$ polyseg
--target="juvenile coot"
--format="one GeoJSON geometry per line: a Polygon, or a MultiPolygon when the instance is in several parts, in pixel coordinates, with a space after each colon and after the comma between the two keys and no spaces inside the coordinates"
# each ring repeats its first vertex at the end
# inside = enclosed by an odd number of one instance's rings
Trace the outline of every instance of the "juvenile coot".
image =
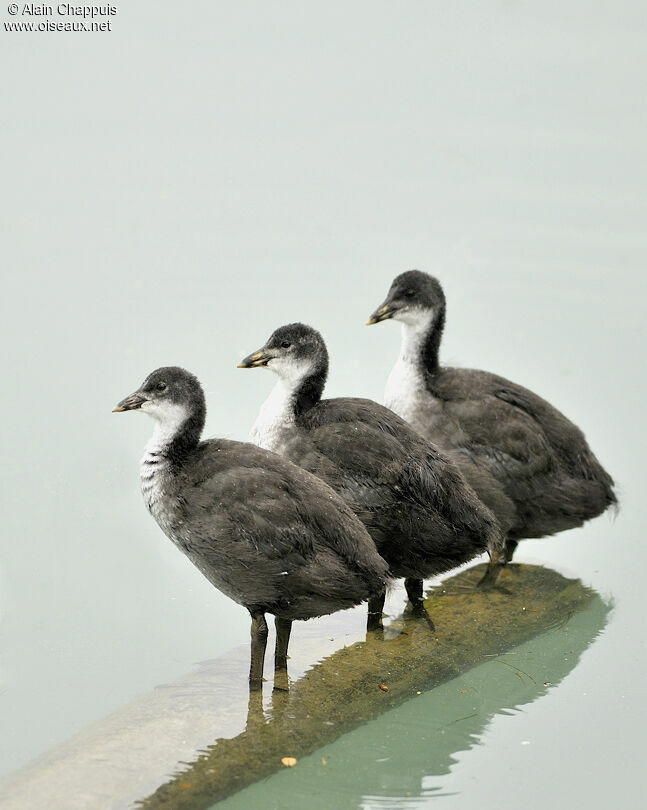
{"type": "Polygon", "coordinates": [[[439,350],[445,321],[446,301],[439,280],[414,269],[396,277],[384,302],[368,320],[368,325],[391,319],[402,322],[402,340],[400,354],[386,385],[385,403],[411,424],[422,436],[434,442],[444,451],[454,450],[465,459],[462,468],[479,495],[493,509],[507,533],[507,555],[510,560],[519,539],[540,537],[578,526],[616,504],[612,480],[591,451],[581,430],[549,403],[527,389],[495,374],[478,370],[444,367],[439,364],[439,350]],[[481,486],[494,490],[499,506],[481,490],[481,486]]]}
{"type": "MultiPolygon", "coordinates": [[[[262,348],[239,363],[241,368],[268,367],[279,376],[275,387],[261,408],[249,439],[264,448],[278,452],[326,481],[345,499],[365,525],[394,576],[404,577],[406,590],[416,614],[425,616],[422,600],[422,579],[450,570],[488,549],[493,561],[491,583],[505,560],[502,534],[491,512],[482,504],[456,467],[393,412],[371,400],[352,398],[321,399],[328,372],[328,353],[320,333],[307,325],[295,323],[277,329],[262,348]]],[[[379,623],[384,596],[369,603],[369,625],[379,623]]]]}
{"type": "Polygon", "coordinates": [[[138,390],[120,402],[113,411],[143,410],[155,419],[155,428],[141,463],[141,488],[147,507],[164,532],[217,588],[247,609],[252,617],[250,687],[261,686],[267,631],[265,612],[275,615],[277,633],[274,669],[285,670],[291,623],[354,606],[385,589],[387,567],[364,528],[340,497],[319,479],[286,460],[250,444],[218,439],[200,441],[206,414],[204,393],[196,377],[180,367],[163,367],[150,374],[138,390]]]}

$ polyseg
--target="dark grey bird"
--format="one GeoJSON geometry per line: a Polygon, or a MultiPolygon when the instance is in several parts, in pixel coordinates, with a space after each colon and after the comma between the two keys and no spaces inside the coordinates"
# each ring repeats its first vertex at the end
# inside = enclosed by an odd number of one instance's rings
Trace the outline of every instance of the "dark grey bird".
{"type": "Polygon", "coordinates": [[[213,585],[247,609],[252,617],[250,687],[260,688],[267,637],[266,612],[276,616],[275,670],[286,670],[291,621],[313,618],[357,605],[385,588],[388,569],[363,526],[340,497],[324,482],[281,457],[250,444],[220,439],[200,440],[206,417],[205,395],[196,377],[180,367],[163,367],[151,373],[138,390],[120,402],[113,411],[139,410],[154,418],[156,426],[141,463],[141,486],[146,506],[167,536],[181,549],[213,585]]]}
{"type": "Polygon", "coordinates": [[[438,279],[413,269],[396,277],[383,304],[369,317],[368,325],[391,319],[401,321],[402,337],[400,354],[386,384],[385,403],[406,420],[423,436],[460,461],[461,469],[482,499],[494,511],[507,535],[507,556],[510,560],[520,539],[541,537],[579,526],[617,503],[613,480],[597,460],[580,429],[548,402],[528,389],[495,374],[477,370],[440,366],[439,353],[446,312],[445,296],[438,279]]]}
{"type": "MultiPolygon", "coordinates": [[[[276,329],[262,348],[239,363],[240,368],[267,367],[278,375],[277,384],[263,405],[249,437],[252,442],[282,455],[323,479],[345,499],[365,525],[394,577],[402,577],[415,614],[428,618],[422,604],[422,579],[450,570],[487,550],[493,561],[492,574],[484,584],[492,583],[505,559],[502,533],[492,513],[479,500],[456,467],[392,411],[368,399],[348,398],[322,399],[329,363],[327,350],[320,332],[299,322],[276,329]]],[[[384,599],[383,594],[369,602],[369,628],[380,624],[384,599]]]]}

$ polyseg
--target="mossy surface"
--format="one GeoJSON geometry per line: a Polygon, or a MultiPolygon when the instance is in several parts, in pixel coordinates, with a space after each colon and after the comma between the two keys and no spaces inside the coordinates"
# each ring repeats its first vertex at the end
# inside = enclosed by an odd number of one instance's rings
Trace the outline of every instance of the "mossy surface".
{"type": "Polygon", "coordinates": [[[301,757],[400,704],[513,647],[568,620],[573,613],[586,607],[595,594],[578,580],[570,580],[549,569],[527,565],[511,565],[502,572],[497,590],[482,593],[474,587],[484,570],[481,565],[449,579],[428,595],[425,604],[437,626],[432,632],[425,621],[399,618],[383,633],[369,634],[366,640],[340,650],[312,668],[286,691],[274,691],[271,711],[263,713],[261,693],[251,694],[246,730],[234,738],[216,740],[199,758],[137,805],[148,810],[163,808],[170,810],[200,810],[283,767],[282,758],[301,757]]]}

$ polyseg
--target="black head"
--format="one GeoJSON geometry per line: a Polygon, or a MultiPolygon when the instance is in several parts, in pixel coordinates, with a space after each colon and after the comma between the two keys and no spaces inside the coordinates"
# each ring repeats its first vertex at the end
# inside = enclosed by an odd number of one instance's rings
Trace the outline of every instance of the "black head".
{"type": "Polygon", "coordinates": [[[120,402],[113,408],[113,412],[120,412],[130,410],[141,410],[159,419],[181,409],[189,413],[204,406],[204,395],[201,385],[194,375],[182,368],[173,366],[160,368],[149,374],[138,390],[120,402]]]}
{"type": "Polygon", "coordinates": [[[388,294],[384,302],[371,316],[366,324],[371,325],[389,319],[401,320],[406,323],[416,323],[429,320],[432,316],[445,311],[445,298],[441,285],[437,279],[427,274],[417,270],[411,270],[398,275],[393,281],[388,294]]]}
{"type": "Polygon", "coordinates": [[[301,323],[292,323],[276,329],[262,348],[246,357],[238,364],[238,368],[268,367],[280,376],[294,391],[295,413],[301,413],[309,409],[318,402],[322,395],[328,372],[328,353],[323,339],[320,333],[311,327],[301,323]]]}
{"type": "Polygon", "coordinates": [[[269,367],[280,376],[290,380],[302,379],[313,371],[328,367],[328,354],[322,335],[310,326],[300,323],[294,323],[277,328],[261,349],[249,355],[238,364],[238,368],[269,367]]]}
{"type": "Polygon", "coordinates": [[[147,413],[157,421],[162,443],[166,447],[166,452],[173,462],[181,463],[183,458],[198,444],[204,426],[206,415],[206,407],[203,389],[195,376],[181,367],[162,367],[151,373],[144,381],[138,390],[121,401],[113,408],[113,412],[135,410],[147,413]]]}

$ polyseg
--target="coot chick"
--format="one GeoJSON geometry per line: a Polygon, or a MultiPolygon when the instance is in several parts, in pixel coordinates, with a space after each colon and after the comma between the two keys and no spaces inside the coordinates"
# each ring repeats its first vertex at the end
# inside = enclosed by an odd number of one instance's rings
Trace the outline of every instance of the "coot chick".
{"type": "MultiPolygon", "coordinates": [[[[240,368],[267,367],[278,375],[277,385],[261,408],[249,439],[267,450],[277,452],[323,479],[344,498],[365,525],[394,577],[405,577],[405,587],[415,613],[427,617],[422,604],[422,579],[446,572],[488,550],[494,564],[486,585],[494,582],[500,566],[505,562],[502,532],[490,511],[483,505],[461,475],[458,469],[392,411],[368,399],[349,398],[321,399],[328,372],[328,353],[321,334],[305,324],[296,323],[277,328],[263,347],[239,363],[240,368]]],[[[369,603],[369,627],[379,626],[384,600],[383,594],[369,603]]]]}
{"type": "Polygon", "coordinates": [[[167,536],[181,549],[214,586],[247,609],[252,617],[250,688],[260,688],[267,635],[266,612],[275,615],[276,634],[275,670],[284,670],[292,620],[304,620],[354,606],[384,590],[388,567],[377,553],[368,533],[340,497],[319,479],[286,460],[250,444],[220,439],[200,440],[206,417],[205,395],[196,377],[180,367],[163,367],[150,374],[138,390],[120,402],[113,411],[139,410],[147,413],[155,419],[154,432],[141,463],[141,486],[146,506],[167,536]]]}
{"type": "Polygon", "coordinates": [[[484,371],[440,366],[439,351],[445,321],[446,303],[442,287],[436,278],[414,269],[396,277],[384,302],[367,321],[368,325],[391,319],[402,322],[402,340],[400,354],[386,385],[385,404],[409,422],[422,436],[434,442],[444,451],[455,451],[466,460],[462,468],[479,495],[494,511],[507,533],[507,556],[510,560],[520,539],[541,537],[579,526],[617,503],[612,480],[591,451],[581,430],[549,403],[531,391],[504,378],[484,371]],[[491,488],[493,478],[500,509],[480,487],[491,488]],[[470,465],[475,477],[468,474],[470,465]]]}

